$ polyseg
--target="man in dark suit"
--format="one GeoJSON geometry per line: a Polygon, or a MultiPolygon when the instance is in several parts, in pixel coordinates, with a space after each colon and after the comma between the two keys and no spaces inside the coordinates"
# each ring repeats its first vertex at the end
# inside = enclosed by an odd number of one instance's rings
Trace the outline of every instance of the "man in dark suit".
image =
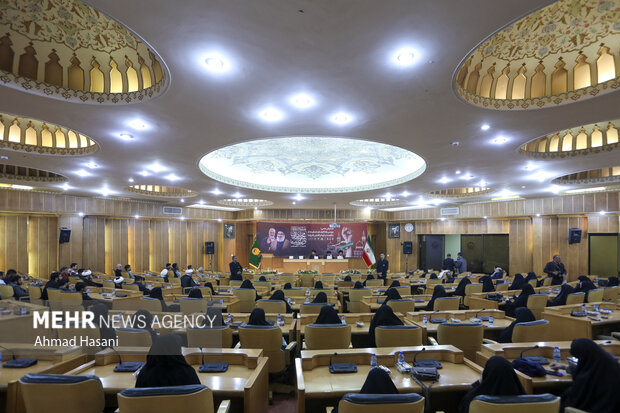
{"type": "Polygon", "coordinates": [[[564,282],[567,272],[564,265],[561,261],[561,256],[557,254],[553,256],[553,260],[546,264],[543,271],[550,277],[552,277],[552,281],[551,285],[560,285],[564,282]]]}
{"type": "Polygon", "coordinates": [[[447,256],[443,261],[442,270],[446,270],[454,272],[455,264],[454,260],[451,258],[451,254],[447,254],[447,256]]]}
{"type": "Polygon", "coordinates": [[[232,262],[230,262],[229,267],[231,275],[230,280],[234,280],[241,281],[242,279],[242,273],[243,269],[241,265],[238,261],[236,256],[232,256],[232,262]]]}
{"type": "Polygon", "coordinates": [[[386,279],[387,277],[387,273],[389,266],[389,261],[385,259],[385,255],[382,251],[382,253],[380,253],[380,258],[376,263],[377,276],[380,278],[386,279]]]}
{"type": "Polygon", "coordinates": [[[183,289],[187,288],[194,287],[197,285],[193,279],[192,276],[193,272],[191,269],[187,269],[185,273],[186,274],[181,277],[181,285],[183,289]]]}

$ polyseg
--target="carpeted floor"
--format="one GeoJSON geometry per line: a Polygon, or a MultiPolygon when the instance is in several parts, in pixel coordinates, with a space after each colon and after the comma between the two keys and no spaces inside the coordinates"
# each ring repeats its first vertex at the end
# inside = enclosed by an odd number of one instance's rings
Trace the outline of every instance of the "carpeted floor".
{"type": "Polygon", "coordinates": [[[269,413],[290,413],[296,411],[296,400],[294,396],[283,394],[274,394],[273,404],[269,406],[269,413]]]}

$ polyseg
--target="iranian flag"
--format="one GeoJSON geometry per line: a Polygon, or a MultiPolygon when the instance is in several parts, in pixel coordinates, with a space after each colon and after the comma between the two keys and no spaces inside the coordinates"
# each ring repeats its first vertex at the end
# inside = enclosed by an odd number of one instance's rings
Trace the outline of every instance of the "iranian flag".
{"type": "Polygon", "coordinates": [[[368,238],[367,236],[365,245],[363,251],[362,257],[369,268],[373,264],[377,263],[376,262],[374,251],[369,237],[368,238]]]}

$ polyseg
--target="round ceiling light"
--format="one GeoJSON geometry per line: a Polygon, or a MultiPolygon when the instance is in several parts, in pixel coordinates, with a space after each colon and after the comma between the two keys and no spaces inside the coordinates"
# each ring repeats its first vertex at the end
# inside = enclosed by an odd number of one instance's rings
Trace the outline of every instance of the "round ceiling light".
{"type": "Polygon", "coordinates": [[[272,201],[262,199],[242,198],[231,198],[227,199],[224,199],[216,201],[222,205],[235,207],[248,208],[253,208],[264,207],[268,206],[273,205],[272,201]]]}
{"type": "Polygon", "coordinates": [[[238,143],[211,152],[202,157],[199,163],[200,170],[209,177],[224,183],[245,188],[275,192],[294,193],[342,193],[374,190],[404,183],[421,175],[426,170],[426,162],[417,154],[395,146],[359,139],[339,137],[317,137],[295,136],[293,137],[277,137],[238,143]]]}

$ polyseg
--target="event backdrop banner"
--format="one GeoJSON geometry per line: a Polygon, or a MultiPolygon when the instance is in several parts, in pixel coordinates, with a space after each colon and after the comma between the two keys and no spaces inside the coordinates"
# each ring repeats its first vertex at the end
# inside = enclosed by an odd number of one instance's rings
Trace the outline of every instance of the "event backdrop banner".
{"type": "Polygon", "coordinates": [[[330,227],[331,223],[310,223],[302,222],[298,223],[290,222],[257,222],[257,236],[262,254],[270,254],[281,257],[293,256],[297,258],[301,256],[308,257],[313,249],[322,259],[330,250],[335,258],[339,250],[343,250],[345,258],[361,258],[367,235],[367,224],[358,222],[352,223],[339,223],[339,227],[330,227]]]}

